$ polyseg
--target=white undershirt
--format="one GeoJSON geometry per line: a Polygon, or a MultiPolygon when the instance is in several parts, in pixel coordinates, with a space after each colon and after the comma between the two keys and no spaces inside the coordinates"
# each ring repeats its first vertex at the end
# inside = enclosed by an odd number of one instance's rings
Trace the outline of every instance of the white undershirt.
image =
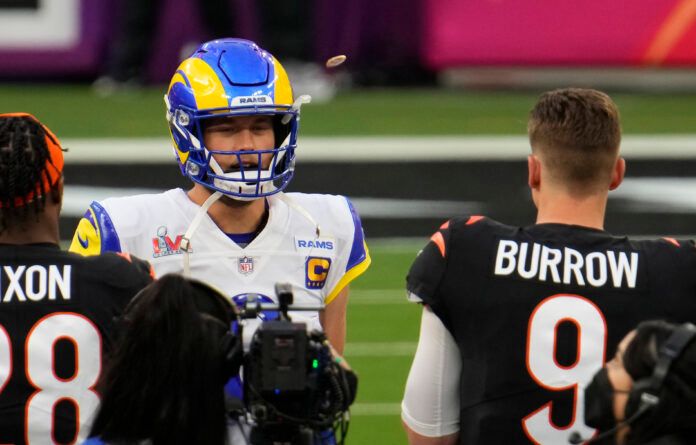
{"type": "Polygon", "coordinates": [[[428,307],[423,307],[419,342],[407,381],[402,406],[402,420],[414,432],[427,437],[441,437],[459,432],[460,380],[461,361],[459,349],[454,339],[441,321],[428,307]]]}

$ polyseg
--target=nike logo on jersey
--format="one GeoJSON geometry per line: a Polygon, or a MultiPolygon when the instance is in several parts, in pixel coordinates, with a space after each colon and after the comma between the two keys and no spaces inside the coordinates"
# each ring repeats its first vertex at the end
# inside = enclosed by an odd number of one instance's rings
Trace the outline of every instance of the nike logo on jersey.
{"type": "Polygon", "coordinates": [[[501,240],[498,245],[496,257],[494,275],[505,276],[515,274],[524,279],[534,279],[544,282],[551,282],[559,284],[600,287],[608,285],[618,288],[624,287],[635,288],[638,272],[639,256],[637,252],[614,251],[608,250],[583,253],[568,247],[561,249],[551,248],[538,243],[518,242],[510,240],[501,240]]]}
{"type": "Polygon", "coordinates": [[[0,275],[0,286],[5,289],[2,298],[2,303],[20,302],[39,302],[46,299],[51,300],[71,300],[71,265],[51,266],[37,265],[23,266],[3,266],[0,275]]]}
{"type": "Polygon", "coordinates": [[[79,244],[83,247],[81,248],[87,249],[89,244],[89,241],[86,237],[84,240],[79,232],[77,233],[77,237],[79,244]]]}

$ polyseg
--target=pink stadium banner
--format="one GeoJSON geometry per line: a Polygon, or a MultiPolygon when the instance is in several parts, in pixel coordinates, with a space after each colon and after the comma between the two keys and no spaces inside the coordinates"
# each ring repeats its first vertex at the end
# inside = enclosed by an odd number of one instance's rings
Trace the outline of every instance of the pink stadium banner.
{"type": "Polygon", "coordinates": [[[424,63],[434,69],[471,65],[486,66],[533,65],[544,66],[666,66],[677,67],[696,66],[696,0],[424,0],[424,31],[421,49],[424,63]]]}

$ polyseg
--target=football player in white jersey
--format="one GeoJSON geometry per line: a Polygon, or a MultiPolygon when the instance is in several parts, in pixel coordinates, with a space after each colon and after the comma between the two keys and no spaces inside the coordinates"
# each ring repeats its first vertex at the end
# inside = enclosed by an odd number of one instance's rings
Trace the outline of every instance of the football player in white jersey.
{"type": "Polygon", "coordinates": [[[345,319],[349,283],[368,268],[370,260],[359,217],[349,200],[342,196],[295,193],[283,193],[294,172],[301,105],[309,101],[308,95],[294,98],[288,76],[278,60],[252,42],[239,39],[222,39],[205,43],[177,68],[165,96],[166,113],[176,158],[183,174],[195,182],[191,190],[174,189],[162,193],[109,199],[92,203],[77,228],[70,250],[91,256],[106,251],[123,251],[150,260],[158,276],[171,272],[183,272],[223,290],[242,306],[250,294],[254,294],[263,302],[275,301],[274,285],[279,282],[292,283],[295,304],[306,306],[325,304],[325,311],[307,316],[311,327],[322,327],[336,350],[342,354],[345,340],[345,319]]]}

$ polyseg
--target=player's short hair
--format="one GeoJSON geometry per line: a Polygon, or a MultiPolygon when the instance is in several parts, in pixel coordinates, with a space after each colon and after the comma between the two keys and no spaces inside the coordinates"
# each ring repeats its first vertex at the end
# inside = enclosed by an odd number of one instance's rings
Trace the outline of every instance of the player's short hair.
{"type": "Polygon", "coordinates": [[[0,233],[11,227],[21,227],[31,217],[37,218],[44,210],[47,196],[56,186],[62,176],[63,164],[63,150],[54,134],[33,116],[25,113],[0,114],[0,233]]]}
{"type": "MultiPolygon", "coordinates": [[[[679,433],[691,438],[696,434],[696,340],[692,339],[673,362],[658,393],[659,403],[631,426],[631,430],[627,438],[627,445],[644,443],[668,433],[679,433]]],[[[650,377],[656,365],[658,352],[672,334],[678,329],[679,325],[659,320],[641,322],[636,329],[636,334],[627,346],[622,358],[625,369],[635,382],[650,377]]]]}
{"type": "Polygon", "coordinates": [[[607,94],[593,89],[568,88],[555,90],[542,94],[529,114],[528,133],[533,152],[541,154],[542,161],[549,170],[551,176],[575,190],[590,191],[608,185],[611,180],[611,173],[618,155],[621,138],[620,116],[617,106],[607,94]]]}

